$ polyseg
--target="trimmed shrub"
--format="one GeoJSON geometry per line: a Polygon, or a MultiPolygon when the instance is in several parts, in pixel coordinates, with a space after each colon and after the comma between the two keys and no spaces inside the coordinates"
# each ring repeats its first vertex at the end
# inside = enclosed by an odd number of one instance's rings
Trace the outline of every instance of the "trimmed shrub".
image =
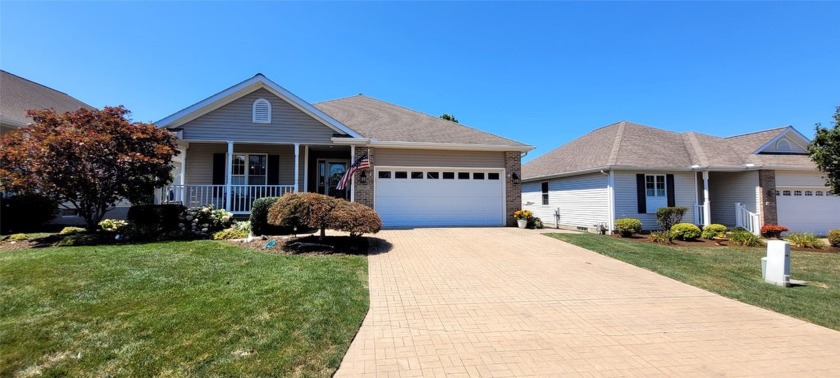
{"type": "Polygon", "coordinates": [[[38,231],[39,228],[54,218],[58,213],[58,204],[54,201],[47,197],[39,194],[18,194],[14,195],[3,196],[0,202],[0,225],[3,233],[27,231],[38,231]]]}
{"type": "Polygon", "coordinates": [[[18,234],[14,234],[9,237],[9,240],[14,241],[23,241],[28,240],[28,236],[26,234],[22,233],[16,233],[18,234]]]}
{"type": "Polygon", "coordinates": [[[221,231],[219,231],[213,234],[213,240],[220,240],[243,239],[249,237],[249,231],[239,229],[236,227],[232,227],[221,231]]]}
{"type": "Polygon", "coordinates": [[[128,224],[126,221],[117,219],[106,219],[99,222],[99,226],[103,231],[112,232],[117,232],[126,227],[128,224]]]}
{"type": "Polygon", "coordinates": [[[688,241],[696,240],[697,238],[701,236],[701,232],[700,228],[693,224],[689,223],[679,223],[672,226],[670,230],[672,237],[677,238],[681,240],[688,241]]]}
{"type": "Polygon", "coordinates": [[[303,226],[319,229],[321,238],[325,237],[325,231],[329,224],[329,219],[333,209],[337,206],[338,199],[325,195],[313,193],[289,193],[279,198],[270,208],[267,219],[270,224],[293,228],[299,228],[303,226]]]}
{"type": "Polygon", "coordinates": [[[234,228],[240,231],[244,231],[250,233],[251,229],[251,222],[249,221],[234,221],[233,225],[233,229],[234,228]]]}
{"type": "Polygon", "coordinates": [[[652,242],[657,244],[661,244],[668,245],[672,243],[673,236],[670,231],[652,231],[648,238],[652,242]]]}
{"type": "Polygon", "coordinates": [[[684,215],[688,209],[685,207],[662,207],[657,209],[656,214],[657,220],[657,224],[664,230],[670,230],[673,225],[680,223],[684,215]]]}
{"type": "Polygon", "coordinates": [[[187,209],[184,206],[176,204],[161,204],[153,205],[145,204],[131,206],[127,214],[127,220],[132,226],[132,232],[136,237],[154,239],[162,234],[176,232],[180,231],[179,223],[181,214],[187,209]]]}
{"type": "Polygon", "coordinates": [[[83,233],[87,230],[85,228],[77,227],[65,227],[60,231],[59,235],[70,235],[79,233],[83,233]]]}
{"type": "Polygon", "coordinates": [[[786,227],[778,225],[767,224],[761,227],[760,234],[765,237],[768,238],[772,237],[779,238],[782,232],[790,230],[786,227]]]}
{"type": "Polygon", "coordinates": [[[283,227],[275,225],[269,223],[267,218],[269,211],[272,206],[278,199],[278,197],[266,197],[255,200],[253,203],[249,220],[251,227],[251,233],[254,235],[277,235],[289,233],[290,229],[287,227],[283,227]]]}
{"type": "Polygon", "coordinates": [[[642,224],[639,219],[631,218],[623,218],[615,220],[615,226],[622,238],[623,237],[630,237],[637,233],[642,232],[642,224]]]}
{"type": "Polygon", "coordinates": [[[366,233],[373,234],[379,232],[382,226],[380,216],[371,208],[362,204],[339,199],[337,202],[330,215],[327,227],[331,229],[347,232],[350,232],[350,237],[357,237],[366,233]]]}
{"type": "Polygon", "coordinates": [[[703,228],[701,234],[702,238],[707,239],[712,239],[716,237],[724,237],[727,230],[726,226],[719,224],[711,224],[703,228]]]}
{"type": "Polygon", "coordinates": [[[528,217],[526,228],[537,229],[543,229],[544,225],[542,221],[539,217],[533,217],[529,218],[528,217]]]}
{"type": "Polygon", "coordinates": [[[85,233],[75,233],[66,236],[55,244],[57,246],[85,246],[102,244],[104,240],[103,239],[102,235],[85,233]]]}
{"type": "Polygon", "coordinates": [[[840,247],[840,229],[834,229],[829,231],[828,236],[828,240],[832,247],[840,247]]]}
{"type": "Polygon", "coordinates": [[[738,246],[751,247],[760,247],[764,245],[764,244],[761,238],[745,230],[735,230],[729,234],[728,239],[732,245],[738,246]]]}
{"type": "Polygon", "coordinates": [[[799,248],[807,248],[822,249],[826,248],[826,244],[813,233],[791,233],[787,235],[786,240],[792,245],[799,248]]]}

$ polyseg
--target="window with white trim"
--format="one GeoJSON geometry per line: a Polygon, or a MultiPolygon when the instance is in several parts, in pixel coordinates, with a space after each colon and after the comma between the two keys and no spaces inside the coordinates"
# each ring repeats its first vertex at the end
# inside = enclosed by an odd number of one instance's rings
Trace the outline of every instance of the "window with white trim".
{"type": "Polygon", "coordinates": [[[541,189],[542,205],[549,205],[549,182],[546,181],[541,183],[541,189]]]}
{"type": "Polygon", "coordinates": [[[667,206],[666,175],[645,175],[645,185],[646,207],[647,213],[655,213],[658,208],[667,206]]]}
{"type": "Polygon", "coordinates": [[[271,123],[271,105],[269,101],[263,98],[261,98],[254,101],[252,108],[252,123],[271,123]]]}
{"type": "Polygon", "coordinates": [[[232,164],[231,181],[233,185],[267,185],[267,154],[234,154],[232,164]]]}

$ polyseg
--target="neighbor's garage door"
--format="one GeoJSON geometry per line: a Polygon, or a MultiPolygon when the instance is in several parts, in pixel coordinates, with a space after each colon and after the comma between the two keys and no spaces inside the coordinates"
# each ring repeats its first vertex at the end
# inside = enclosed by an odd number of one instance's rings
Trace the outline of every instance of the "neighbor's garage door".
{"type": "Polygon", "coordinates": [[[840,228],[840,196],[830,194],[825,187],[778,187],[777,210],[779,224],[789,228],[791,232],[810,232],[820,235],[826,235],[829,229],[840,228]]]}
{"type": "Polygon", "coordinates": [[[394,167],[377,167],[375,174],[375,208],[386,227],[421,226],[504,226],[504,175],[502,170],[482,169],[425,169],[394,167]]]}

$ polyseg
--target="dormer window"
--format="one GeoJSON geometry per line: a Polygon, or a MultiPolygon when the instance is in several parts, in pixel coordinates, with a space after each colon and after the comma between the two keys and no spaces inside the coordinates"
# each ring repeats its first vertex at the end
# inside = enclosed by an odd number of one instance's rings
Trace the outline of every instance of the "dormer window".
{"type": "Polygon", "coordinates": [[[271,105],[269,101],[263,98],[261,98],[254,101],[252,109],[252,123],[271,123],[271,105]]]}

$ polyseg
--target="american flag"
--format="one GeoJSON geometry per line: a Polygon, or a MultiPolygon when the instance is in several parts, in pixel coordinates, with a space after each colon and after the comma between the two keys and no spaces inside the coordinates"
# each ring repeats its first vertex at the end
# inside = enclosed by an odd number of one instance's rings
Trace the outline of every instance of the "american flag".
{"type": "Polygon", "coordinates": [[[336,189],[341,190],[345,189],[346,185],[351,181],[352,177],[356,171],[364,170],[369,168],[370,166],[369,158],[367,152],[361,156],[353,163],[340,180],[337,185],[336,189]]]}

